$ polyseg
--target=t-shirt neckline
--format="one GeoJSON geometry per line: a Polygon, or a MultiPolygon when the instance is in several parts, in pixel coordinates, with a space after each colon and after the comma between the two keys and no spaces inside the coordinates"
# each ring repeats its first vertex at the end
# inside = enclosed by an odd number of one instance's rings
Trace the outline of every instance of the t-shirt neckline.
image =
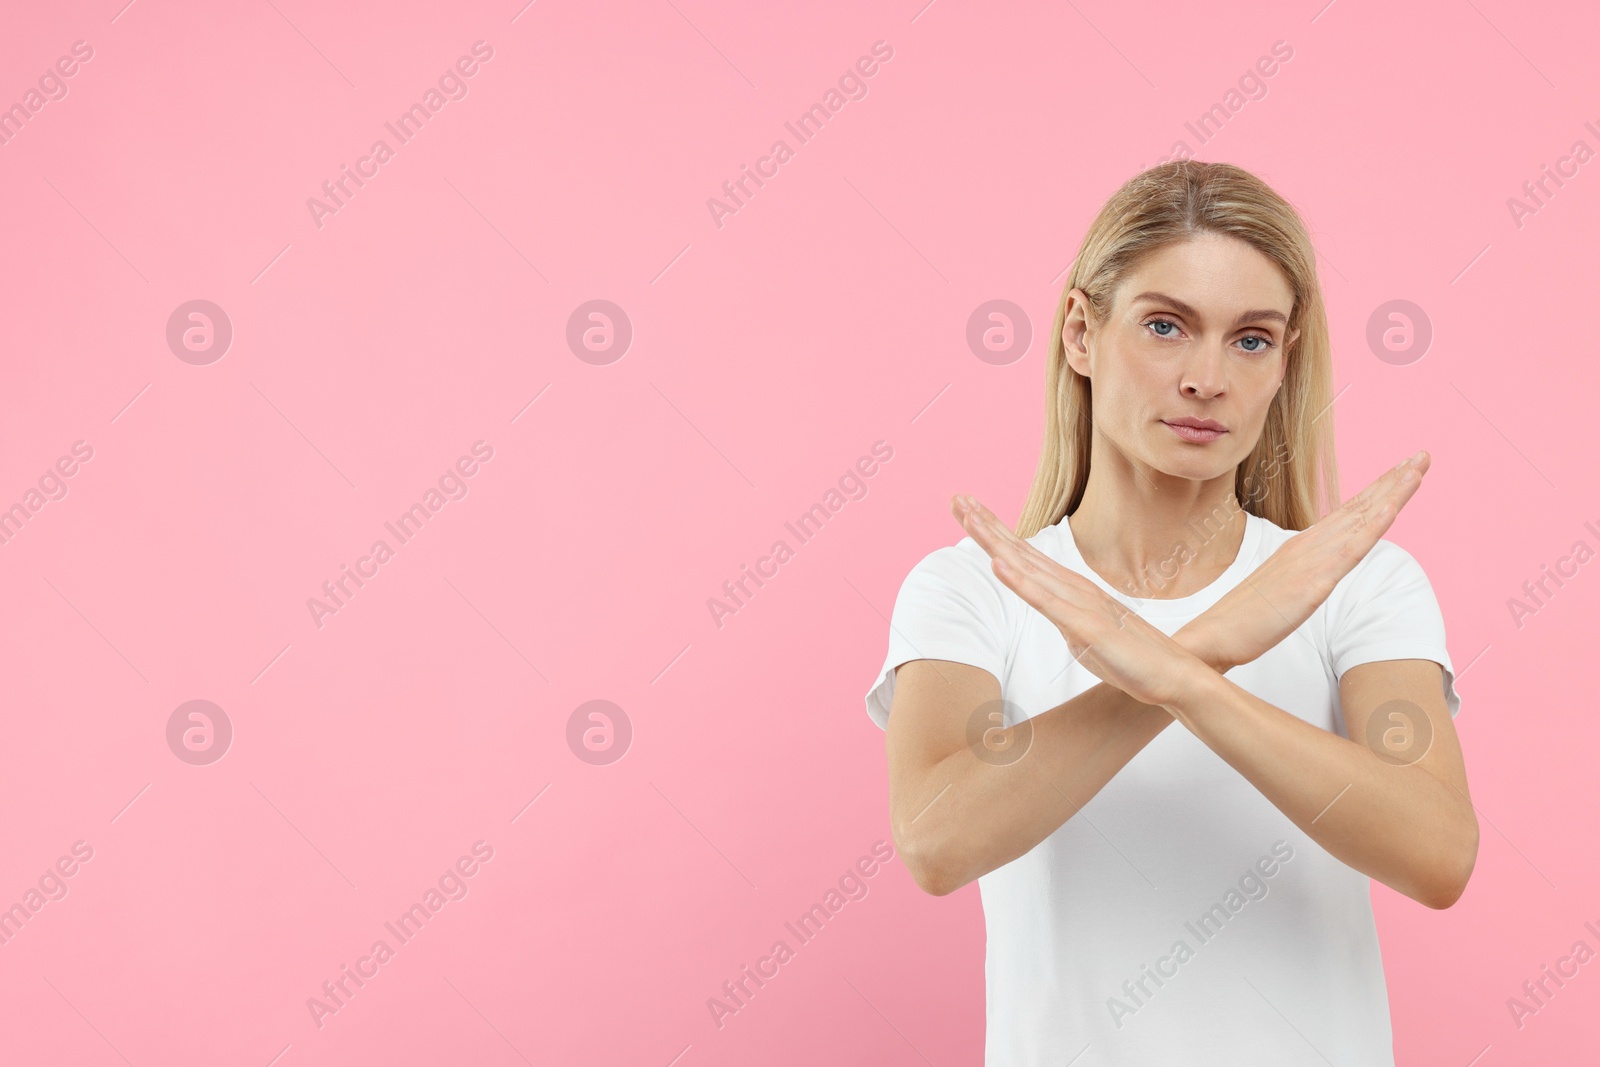
{"type": "MultiPolygon", "coordinates": [[[[1191,617],[1208,608],[1239,583],[1254,568],[1258,549],[1262,540],[1264,520],[1252,513],[1246,512],[1246,526],[1237,555],[1227,568],[1207,585],[1187,596],[1169,599],[1137,597],[1115,587],[1088,566],[1077,546],[1066,515],[1055,524],[1063,563],[1071,569],[1087,577],[1103,590],[1147,618],[1191,617]]],[[[1199,540],[1191,526],[1191,546],[1199,540]]]]}

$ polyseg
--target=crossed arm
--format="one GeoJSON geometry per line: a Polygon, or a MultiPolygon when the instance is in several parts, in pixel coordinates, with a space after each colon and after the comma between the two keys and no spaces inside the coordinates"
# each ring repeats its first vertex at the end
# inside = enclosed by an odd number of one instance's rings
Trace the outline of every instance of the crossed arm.
{"type": "Polygon", "coordinates": [[[916,660],[900,666],[888,737],[894,837],[906,863],[924,890],[941,896],[1024,854],[1070,818],[1176,717],[1323,848],[1357,870],[1432,908],[1447,908],[1459,898],[1475,864],[1479,828],[1468,797],[1460,744],[1444,704],[1441,667],[1425,659],[1380,661],[1351,668],[1340,679],[1341,701],[1351,737],[1366,737],[1367,721],[1381,703],[1404,698],[1420,708],[1434,728],[1430,747],[1419,761],[1392,763],[1359,742],[1322,730],[1244,690],[1212,669],[1177,706],[1145,705],[1106,681],[1006,732],[1011,743],[1024,728],[1030,735],[1026,756],[1011,764],[988,763],[967,751],[964,731],[969,712],[1001,696],[998,680],[980,668],[950,661],[916,660]],[[904,714],[902,707],[921,706],[924,715],[904,714]]]}
{"type": "Polygon", "coordinates": [[[1398,467],[1390,484],[1380,479],[1314,536],[1293,548],[1287,543],[1240,588],[1169,638],[1123,609],[1091,582],[1052,564],[978,507],[963,521],[993,557],[1001,580],[1058,624],[1080,662],[1105,680],[1083,693],[1004,732],[1007,743],[1028,735],[1026,755],[1006,764],[982,760],[966,748],[966,723],[972,710],[1001,697],[999,681],[985,670],[952,661],[914,660],[899,667],[887,738],[893,834],[906,863],[924,890],[940,896],[1026,853],[1071,817],[1165,727],[1180,721],[1322,847],[1346,864],[1431,908],[1447,908],[1460,897],[1475,863],[1479,835],[1459,742],[1444,699],[1441,667],[1427,660],[1388,660],[1353,666],[1338,683],[1348,737],[1321,729],[1243,690],[1222,673],[1270,648],[1302,622],[1354,562],[1328,546],[1355,538],[1376,541],[1410,493],[1399,480],[1398,467]],[[1385,748],[1390,734],[1407,729],[1431,736],[1422,754],[1385,748]]]}
{"type": "Polygon", "coordinates": [[[1475,864],[1479,828],[1468,795],[1461,748],[1444,700],[1441,666],[1425,659],[1376,661],[1350,668],[1340,679],[1340,692],[1349,738],[1323,730],[1251,694],[1215,671],[1196,675],[1191,695],[1170,707],[1171,713],[1322,847],[1348,865],[1431,908],[1448,908],[1461,896],[1475,864]],[[1399,699],[1413,707],[1387,713],[1404,717],[1389,729],[1431,733],[1431,742],[1420,760],[1396,754],[1387,760],[1365,742],[1368,724],[1382,706],[1399,699]]]}

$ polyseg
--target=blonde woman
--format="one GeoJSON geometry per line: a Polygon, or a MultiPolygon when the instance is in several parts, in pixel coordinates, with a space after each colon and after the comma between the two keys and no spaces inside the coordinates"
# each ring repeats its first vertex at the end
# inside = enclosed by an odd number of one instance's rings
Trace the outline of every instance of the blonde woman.
{"type": "Polygon", "coordinates": [[[1331,350],[1312,244],[1295,209],[1253,175],[1230,164],[1178,160],[1140,173],[1115,194],[1091,225],[1063,289],[1050,342],[1043,455],[1015,532],[970,497],[955,497],[952,510],[968,535],[917,562],[898,592],[884,667],[866,697],[869,714],[886,732],[893,839],[920,887],[941,896],[977,879],[986,920],[987,1067],[1211,1064],[1392,1065],[1391,1019],[1369,893],[1372,878],[1432,909],[1447,908],[1461,896],[1475,863],[1479,833],[1453,720],[1459,707],[1439,604],[1418,561],[1382,536],[1418,487],[1430,459],[1420,451],[1340,506],[1333,442],[1331,350]]]}

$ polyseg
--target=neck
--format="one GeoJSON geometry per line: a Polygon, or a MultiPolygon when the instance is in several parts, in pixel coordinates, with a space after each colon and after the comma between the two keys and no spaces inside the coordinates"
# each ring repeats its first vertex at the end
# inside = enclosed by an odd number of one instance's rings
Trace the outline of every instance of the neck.
{"type": "Polygon", "coordinates": [[[1067,518],[1074,541],[1086,562],[1112,586],[1142,599],[1167,599],[1184,596],[1209,584],[1237,558],[1248,520],[1234,493],[1234,472],[1203,481],[1170,476],[1106,447],[1097,449],[1085,491],[1077,509],[1067,518]]]}

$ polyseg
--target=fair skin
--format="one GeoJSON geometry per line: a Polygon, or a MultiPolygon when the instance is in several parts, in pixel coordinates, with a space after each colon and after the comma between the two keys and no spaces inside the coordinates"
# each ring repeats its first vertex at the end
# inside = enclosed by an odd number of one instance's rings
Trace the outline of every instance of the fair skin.
{"type": "MultiPolygon", "coordinates": [[[[1445,909],[1459,899],[1475,863],[1479,837],[1460,747],[1443,695],[1442,668],[1428,660],[1390,660],[1357,665],[1338,679],[1348,737],[1323,730],[1243,690],[1223,673],[1268,652],[1306,620],[1381,537],[1419,486],[1430,459],[1420,452],[1285,544],[1221,601],[1168,637],[1088,579],[1048,559],[971,498],[956,497],[952,513],[991,558],[996,577],[1057,627],[1078,661],[1103,681],[1083,693],[1004,731],[1003,742],[1027,736],[1025,756],[1005,765],[982,761],[967,747],[966,726],[972,709],[1001,698],[1000,682],[985,670],[947,660],[914,660],[900,666],[887,734],[892,831],[898,850],[922,889],[941,896],[1019,857],[1063,825],[1165,727],[1179,721],[1332,856],[1426,906],[1445,909]],[[1426,716],[1433,738],[1424,756],[1398,765],[1366,745],[1368,722],[1380,704],[1407,699],[1426,716]]],[[[1185,596],[1212,582],[1238,555],[1245,519],[1233,494],[1234,471],[1258,439],[1295,335],[1285,332],[1293,295],[1271,261],[1236,239],[1209,234],[1151,254],[1119,287],[1106,323],[1094,324],[1079,290],[1071,293],[1063,333],[1069,363],[1090,379],[1094,397],[1093,461],[1082,502],[1068,521],[1087,564],[1108,582],[1149,599],[1185,596]],[[1159,591],[1141,576],[1156,573],[1188,521],[1232,516],[1159,591]],[[1162,421],[1186,416],[1214,419],[1228,431],[1205,444],[1185,441],[1162,421]]]]}

